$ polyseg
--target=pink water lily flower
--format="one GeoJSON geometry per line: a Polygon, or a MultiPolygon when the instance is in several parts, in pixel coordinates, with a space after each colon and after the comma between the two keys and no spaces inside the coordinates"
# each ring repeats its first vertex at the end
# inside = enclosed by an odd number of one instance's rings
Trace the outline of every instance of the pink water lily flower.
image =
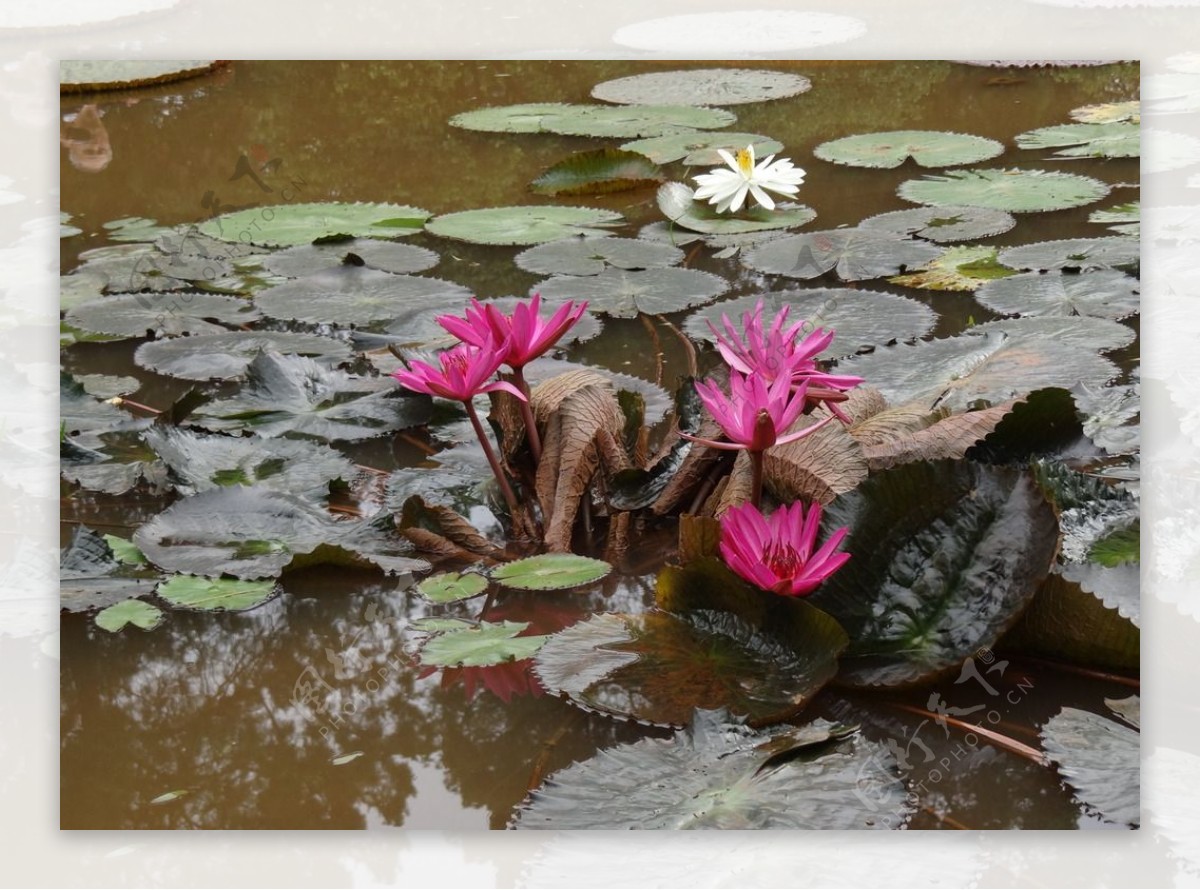
{"type": "Polygon", "coordinates": [[[801,502],[779,508],[769,517],[765,517],[758,508],[749,503],[728,509],[720,519],[721,535],[719,551],[723,561],[739,576],[764,590],[787,596],[803,596],[812,592],[850,558],[850,554],[836,550],[850,530],[844,527],[835,531],[819,549],[815,549],[822,512],[820,505],[814,503],[806,512],[801,502]]]}
{"type": "Polygon", "coordinates": [[[808,385],[805,381],[793,390],[790,377],[782,376],[768,382],[763,375],[745,375],[736,370],[730,370],[730,395],[726,396],[719,386],[710,381],[696,382],[696,389],[705,406],[731,441],[725,442],[710,440],[681,432],[681,436],[714,448],[729,450],[745,449],[760,453],[777,444],[785,444],[808,436],[831,420],[831,416],[813,425],[792,433],[786,432],[804,411],[808,385]]]}
{"type": "Polygon", "coordinates": [[[548,319],[543,320],[539,314],[541,302],[540,294],[534,294],[528,303],[519,302],[510,315],[506,315],[491,304],[485,304],[473,298],[464,318],[448,315],[438,316],[437,321],[447,331],[465,343],[480,346],[490,336],[497,342],[508,342],[502,362],[515,370],[520,369],[549,350],[579,319],[586,310],[586,302],[576,305],[573,300],[565,303],[548,319]]]}
{"type": "Polygon", "coordinates": [[[392,375],[402,386],[414,391],[468,403],[478,394],[498,390],[508,392],[523,401],[527,398],[515,385],[505,381],[487,382],[498,369],[504,353],[505,346],[497,347],[490,336],[477,346],[465,343],[438,355],[439,369],[419,360],[412,361],[410,370],[395,370],[392,375]]]}

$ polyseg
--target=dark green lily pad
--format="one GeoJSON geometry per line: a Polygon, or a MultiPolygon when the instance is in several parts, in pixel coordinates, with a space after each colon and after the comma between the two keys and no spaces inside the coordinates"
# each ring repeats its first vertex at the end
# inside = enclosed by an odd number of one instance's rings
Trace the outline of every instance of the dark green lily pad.
{"type": "Polygon", "coordinates": [[[386,203],[305,203],[247,208],[204,220],[198,227],[201,233],[223,241],[244,242],[267,247],[284,247],[311,243],[319,239],[341,236],[391,238],[406,236],[420,231],[430,215],[428,211],[409,206],[386,203]]]}
{"type": "Polygon", "coordinates": [[[1003,153],[1004,145],[994,140],[972,135],[948,132],[912,130],[880,132],[849,136],[819,144],[814,150],[814,154],[821,159],[844,165],[873,168],[892,168],[900,166],[909,158],[922,167],[946,167],[988,160],[1003,153]]]}
{"type": "Polygon", "coordinates": [[[1013,228],[1016,222],[1015,217],[1007,211],[963,205],[961,206],[922,207],[879,214],[863,220],[859,225],[860,229],[888,233],[898,236],[915,235],[922,238],[940,243],[973,240],[1000,234],[1013,228]]]}
{"type": "Polygon", "coordinates": [[[165,469],[142,439],[141,429],[148,421],[132,421],[129,429],[107,431],[63,442],[60,451],[60,470],[63,477],[87,490],[116,495],[125,493],[142,483],[156,491],[166,488],[165,469]]]}
{"type": "Polygon", "coordinates": [[[743,263],[756,271],[810,280],[834,269],[842,280],[855,281],[896,274],[907,268],[915,268],[938,257],[942,253],[939,248],[924,242],[866,229],[853,228],[801,233],[773,240],[743,251],[743,263]]]}
{"type": "Polygon", "coordinates": [[[819,720],[797,739],[793,727],[774,727],[756,732],[723,711],[696,711],[687,729],[679,730],[671,740],[648,739],[601,751],[597,756],[554,773],[518,808],[511,826],[518,829],[885,829],[898,827],[910,814],[904,786],[898,777],[895,759],[883,746],[819,720]]]}
{"type": "Polygon", "coordinates": [[[584,276],[599,274],[610,266],[623,269],[640,269],[675,266],[684,259],[684,252],[669,245],[651,243],[641,239],[613,237],[603,238],[588,237],[577,239],[555,241],[529,248],[516,256],[513,261],[520,268],[535,274],[584,276]]]}
{"type": "Polygon", "coordinates": [[[604,227],[612,226],[622,221],[622,214],[594,208],[551,205],[484,208],[453,213],[437,217],[430,221],[426,229],[434,235],[473,243],[496,245],[531,245],[578,236],[605,236],[604,227]]]}
{"type": "Polygon", "coordinates": [[[625,138],[629,139],[654,136],[694,129],[720,129],[736,122],[736,115],[723,109],[672,105],[613,106],[603,105],[537,103],[529,105],[486,108],[459,114],[450,119],[450,125],[466,129],[490,132],[553,133],[564,135],[625,138]]]}
{"type": "Polygon", "coordinates": [[[686,334],[696,340],[715,342],[707,321],[721,329],[721,316],[726,315],[738,326],[744,313],[751,312],[760,299],[764,305],[764,317],[772,317],[785,305],[792,307],[788,318],[792,321],[809,321],[808,332],[820,328],[835,330],[835,336],[830,345],[819,357],[827,360],[850,355],[863,348],[882,345],[896,339],[905,340],[923,337],[932,330],[937,318],[933,311],[915,300],[884,292],[843,288],[775,291],[739,298],[703,308],[689,317],[683,327],[686,334]]]}
{"type": "Polygon", "coordinates": [[[76,306],[67,312],[65,321],[72,326],[86,331],[132,337],[225,333],[229,324],[235,326],[259,320],[259,314],[249,302],[233,297],[191,292],[176,292],[168,295],[130,294],[110,296],[76,306]]]}
{"type": "Polygon", "coordinates": [[[207,611],[243,611],[256,607],[276,595],[275,581],[249,581],[225,578],[210,578],[184,574],[174,576],[160,584],[156,590],[157,595],[176,606],[189,609],[207,611]]]}
{"type": "Polygon", "coordinates": [[[207,435],[175,427],[154,427],[144,434],[146,442],[167,464],[178,491],[184,495],[231,485],[255,485],[308,498],[322,498],[329,494],[329,482],[338,479],[350,482],[359,472],[352,462],[328,446],[305,440],[207,435]]]}
{"type": "Polygon", "coordinates": [[[488,588],[488,580],[484,576],[474,573],[447,572],[428,577],[417,585],[417,591],[429,601],[440,604],[454,602],[470,598],[478,595],[488,588]]]}
{"type": "Polygon", "coordinates": [[[719,276],[699,270],[657,267],[638,271],[612,268],[593,276],[554,276],[533,287],[531,293],[539,292],[549,300],[587,300],[589,311],[623,318],[635,318],[640,312],[651,315],[673,313],[709,302],[727,290],[730,283],[719,276]]]}
{"type": "Polygon", "coordinates": [[[224,63],[217,60],[64,60],[59,63],[60,92],[78,92],[133,88],[168,82],[201,75],[224,63]]]}
{"type": "Polygon", "coordinates": [[[1000,319],[973,326],[971,331],[985,335],[1000,331],[1013,338],[1032,338],[1040,340],[1052,340],[1068,346],[1089,348],[1101,352],[1107,352],[1126,347],[1134,342],[1137,334],[1129,327],[1114,320],[1095,318],[1079,318],[1043,317],[1029,318],[1000,319]]]}
{"type": "Polygon", "coordinates": [[[452,282],[420,276],[391,274],[374,269],[342,264],[262,291],[255,295],[255,304],[266,316],[318,324],[336,324],[342,326],[364,325],[393,318],[403,312],[434,304],[448,306],[466,302],[472,295],[471,290],[452,282]]]}
{"type": "Polygon", "coordinates": [[[950,248],[939,256],[907,274],[889,278],[889,283],[922,289],[945,291],[974,291],[989,281],[1014,275],[1015,271],[997,262],[997,248],[982,246],[963,245],[950,248]]]}
{"type": "Polygon", "coordinates": [[[164,617],[163,612],[154,605],[135,599],[127,599],[102,609],[94,618],[96,625],[109,632],[119,632],[127,625],[131,624],[143,630],[152,630],[160,624],[164,617]]]}
{"type": "Polygon", "coordinates": [[[72,237],[83,233],[83,230],[71,223],[72,218],[71,214],[64,211],[60,211],[60,223],[59,234],[61,239],[72,237]]]}
{"type": "Polygon", "coordinates": [[[619,104],[640,105],[726,106],[787,98],[809,91],[812,82],[803,75],[760,69],[713,68],[655,72],[624,77],[600,83],[590,92],[595,99],[619,104]]]}
{"type": "Polygon", "coordinates": [[[161,225],[156,220],[148,218],[135,216],[122,218],[103,223],[108,240],[118,242],[137,242],[152,243],[162,236],[172,231],[170,227],[161,225]]]}
{"type": "Polygon", "coordinates": [[[944,174],[903,182],[897,192],[900,197],[911,202],[936,206],[957,205],[979,206],[1018,213],[1054,211],[1085,205],[1101,199],[1109,193],[1109,186],[1099,180],[1075,174],[1037,170],[1001,169],[950,170],[944,174]]]}
{"type": "Polygon", "coordinates": [[[454,667],[459,666],[480,667],[527,659],[533,656],[548,639],[543,635],[517,636],[529,627],[529,622],[483,622],[467,627],[443,630],[432,635],[420,648],[419,659],[422,664],[440,667],[454,667]]]}
{"type": "Polygon", "coordinates": [[[106,607],[131,598],[135,599],[151,593],[161,576],[149,566],[128,564],[118,559],[104,536],[85,526],[80,526],[67,549],[60,556],[60,607],[64,610],[74,612],[106,607]]]}
{"type": "Polygon", "coordinates": [[[1140,124],[1131,122],[1111,122],[1107,123],[1077,123],[1039,128],[1016,136],[1016,143],[1019,148],[1032,150],[1058,148],[1054,156],[1070,158],[1088,157],[1097,158],[1127,158],[1140,156],[1140,124]]]}
{"type": "Polygon", "coordinates": [[[196,409],[193,421],[211,430],[248,429],[267,437],[296,433],[331,440],[357,441],[425,423],[430,418],[431,404],[429,397],[408,393],[389,378],[360,377],[338,370],[327,370],[308,358],[264,352],[248,366],[245,382],[238,393],[226,399],[212,401],[196,409]]]}
{"type": "Polygon", "coordinates": [[[115,429],[131,422],[133,418],[126,412],[105,401],[98,400],[88,393],[84,389],[75,379],[65,372],[60,372],[60,426],[64,436],[72,436],[85,432],[92,432],[96,433],[115,429]]]}
{"type": "Polygon", "coordinates": [[[974,296],[980,303],[1001,315],[1042,316],[1084,316],[1119,319],[1138,313],[1140,305],[1140,286],[1138,280],[1116,270],[1098,270],[1079,274],[1065,274],[1060,271],[1045,273],[1031,272],[984,283],[974,296]]]}
{"type": "Polygon", "coordinates": [[[685,165],[704,166],[716,166],[724,163],[717,149],[724,149],[732,153],[752,145],[756,158],[764,158],[782,151],[783,144],[772,138],[756,134],[721,131],[709,132],[694,131],[673,134],[632,141],[621,145],[622,149],[643,155],[659,165],[681,160],[685,165]]]}
{"type": "Polygon", "coordinates": [[[1140,735],[1138,731],[1101,716],[1074,708],[1064,708],[1043,726],[1041,734],[1044,749],[1068,784],[1074,789],[1076,800],[1088,810],[1098,813],[1104,820],[1115,824],[1136,827],[1140,826],[1140,735]]]}
{"type": "Polygon", "coordinates": [[[535,591],[556,590],[587,586],[607,576],[612,570],[612,566],[606,562],[568,553],[548,553],[497,566],[490,573],[490,577],[505,587],[535,591]]]}
{"type": "Polygon", "coordinates": [[[289,278],[303,278],[342,264],[362,265],[372,269],[395,274],[411,274],[425,271],[438,264],[439,256],[434,251],[402,243],[364,238],[352,238],[316,244],[303,244],[263,256],[259,261],[264,268],[271,273],[289,278]]]}
{"type": "Polygon", "coordinates": [[[777,204],[774,210],[769,211],[762,207],[745,208],[737,214],[718,214],[712,205],[694,200],[694,189],[677,182],[668,182],[659,187],[656,198],[660,211],[674,224],[694,232],[717,235],[732,235],[797,227],[806,224],[816,217],[816,212],[808,206],[789,203],[777,204]]]}
{"type": "Polygon", "coordinates": [[[1115,236],[1090,239],[1069,239],[1044,242],[1003,249],[999,255],[1000,262],[1013,268],[1044,271],[1066,269],[1085,271],[1104,268],[1136,266],[1140,261],[1139,239],[1115,236]]]}
{"type": "Polygon", "coordinates": [[[839,497],[826,510],[824,528],[851,527],[843,548],[854,556],[809,599],[837,619],[850,637],[850,647],[842,662],[842,679],[855,686],[901,686],[919,683],[957,667],[981,647],[990,647],[1016,621],[1051,568],[1058,539],[1054,511],[1026,473],[957,461],[912,463],[874,475],[853,492],[839,497]]]}
{"type": "Polygon", "coordinates": [[[642,155],[631,151],[606,148],[576,153],[550,167],[531,183],[531,191],[537,194],[552,196],[575,196],[605,194],[655,186],[664,181],[665,176],[660,168],[642,155]]]}
{"type": "Polygon", "coordinates": [[[172,339],[142,344],[134,354],[134,360],[139,366],[161,374],[193,380],[228,379],[242,376],[253,360],[261,353],[270,352],[316,357],[331,362],[340,362],[350,357],[351,351],[346,343],[313,334],[270,331],[246,331],[172,339]]]}

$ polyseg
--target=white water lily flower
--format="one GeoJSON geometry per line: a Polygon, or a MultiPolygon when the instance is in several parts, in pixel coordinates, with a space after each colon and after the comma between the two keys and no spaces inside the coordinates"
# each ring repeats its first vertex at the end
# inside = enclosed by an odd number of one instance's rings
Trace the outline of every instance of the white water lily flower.
{"type": "Polygon", "coordinates": [[[694,192],[694,200],[705,200],[715,205],[717,213],[736,212],[744,205],[748,193],[762,206],[768,210],[775,209],[775,201],[767,194],[767,190],[790,196],[796,193],[805,176],[805,170],[795,167],[790,159],[774,160],[775,155],[771,155],[756,164],[753,144],[743,150],[738,150],[735,156],[723,149],[717,150],[730,169],[719,168],[694,177],[700,187],[694,192]]]}

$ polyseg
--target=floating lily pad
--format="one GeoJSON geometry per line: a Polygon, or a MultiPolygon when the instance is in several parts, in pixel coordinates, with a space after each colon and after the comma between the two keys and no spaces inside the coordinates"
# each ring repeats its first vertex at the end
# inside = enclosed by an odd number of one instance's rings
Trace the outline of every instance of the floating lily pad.
{"type": "Polygon", "coordinates": [[[96,625],[109,632],[120,632],[126,625],[131,624],[143,630],[152,630],[160,624],[164,617],[162,611],[153,605],[136,599],[127,599],[101,610],[94,618],[96,625]]]}
{"type": "Polygon", "coordinates": [[[816,278],[834,269],[842,280],[855,281],[896,274],[907,268],[915,268],[938,257],[941,252],[937,247],[924,242],[866,229],[853,228],[801,233],[773,240],[743,251],[743,263],[756,271],[804,279],[816,278]]]}
{"type": "Polygon", "coordinates": [[[1105,699],[1106,706],[1126,722],[1132,726],[1140,729],[1140,698],[1137,694],[1121,699],[1105,699]]]}
{"type": "Polygon", "coordinates": [[[176,575],[159,585],[156,591],[157,595],[176,606],[189,609],[208,611],[243,611],[256,607],[272,597],[277,592],[274,581],[249,581],[224,578],[216,579],[191,575],[176,575]]]}
{"type": "Polygon", "coordinates": [[[877,346],[896,340],[916,339],[930,333],[938,318],[927,306],[914,300],[889,293],[845,288],[775,291],[739,298],[703,308],[689,317],[683,327],[686,334],[696,340],[715,342],[708,321],[721,328],[721,316],[726,315],[736,323],[762,299],[765,317],[772,317],[785,305],[790,307],[789,320],[809,322],[806,332],[821,328],[835,331],[833,342],[817,357],[828,360],[850,355],[862,348],[877,346]]]}
{"type": "Polygon", "coordinates": [[[72,237],[83,233],[83,230],[71,223],[72,218],[71,214],[64,211],[60,211],[60,221],[59,234],[61,239],[72,237]]]}
{"type": "Polygon", "coordinates": [[[1138,313],[1140,304],[1140,286],[1137,280],[1117,270],[1100,270],[1077,274],[1029,272],[985,283],[975,294],[978,301],[999,314],[1029,316],[1085,316],[1119,319],[1138,313]]]}
{"type": "Polygon", "coordinates": [[[80,526],[67,549],[63,551],[60,560],[60,608],[74,612],[110,606],[127,599],[136,598],[150,594],[160,577],[158,573],[144,564],[136,565],[125,563],[117,558],[104,536],[85,526],[80,526]]]}
{"type": "Polygon", "coordinates": [[[923,289],[946,291],[974,291],[989,281],[1003,278],[1016,274],[1014,270],[1000,264],[997,260],[997,248],[981,246],[958,246],[946,250],[943,254],[908,274],[889,278],[889,283],[923,289]]]}
{"type": "Polygon", "coordinates": [[[133,421],[130,429],[103,432],[77,440],[64,441],[60,450],[60,469],[63,477],[87,490],[116,495],[125,493],[142,483],[155,492],[166,487],[165,469],[141,438],[141,429],[148,421],[133,421]]]}
{"type": "Polygon", "coordinates": [[[1110,231],[1135,238],[1140,237],[1140,202],[1137,201],[1114,206],[1106,210],[1095,210],[1088,217],[1089,222],[1106,225],[1110,231]]]}
{"type": "Polygon", "coordinates": [[[1094,104],[1076,108],[1070,112],[1070,117],[1074,120],[1082,123],[1103,124],[1125,121],[1140,122],[1140,100],[1130,100],[1129,101],[1094,104]]]}
{"type": "Polygon", "coordinates": [[[998,156],[1004,152],[1003,144],[994,140],[972,135],[949,132],[912,130],[871,133],[849,136],[819,144],[814,150],[816,157],[839,164],[859,167],[880,168],[892,168],[900,166],[909,158],[922,167],[944,167],[978,162],[998,156]]]}
{"type": "Polygon", "coordinates": [[[603,101],[621,104],[643,105],[724,106],[751,103],[786,98],[806,92],[812,87],[809,79],[798,74],[760,69],[715,68],[657,72],[629,76],[601,83],[592,89],[592,96],[603,101]]]}
{"type": "Polygon", "coordinates": [[[356,441],[426,423],[432,410],[429,397],[408,393],[389,378],[360,377],[338,370],[327,370],[308,358],[264,352],[249,365],[243,387],[231,397],[210,402],[196,409],[193,421],[211,430],[248,429],[267,437],[296,433],[331,440],[356,441]]]}
{"type": "Polygon", "coordinates": [[[1087,809],[1097,813],[1108,822],[1133,827],[1140,825],[1140,733],[1135,730],[1109,719],[1075,708],[1064,708],[1043,726],[1041,736],[1046,753],[1075,792],[1075,798],[1087,809]]]}
{"type": "Polygon", "coordinates": [[[736,115],[723,109],[672,105],[609,106],[602,105],[535,103],[537,104],[487,108],[455,115],[449,124],[466,129],[490,132],[545,132],[566,135],[627,138],[649,137],[689,130],[720,129],[736,122],[736,115]]]}
{"type": "Polygon", "coordinates": [[[1053,154],[1058,157],[1128,158],[1140,156],[1140,124],[1129,122],[1113,122],[1109,123],[1079,123],[1039,128],[1016,136],[1016,143],[1019,148],[1032,150],[1056,148],[1061,149],[1053,154]]]}
{"type": "Polygon", "coordinates": [[[730,283],[716,275],[698,270],[658,267],[639,271],[611,268],[592,276],[554,276],[533,287],[531,293],[540,292],[544,298],[559,300],[586,300],[590,311],[622,318],[635,318],[640,312],[651,315],[673,313],[709,302],[727,290],[730,283]]]}
{"type": "Polygon", "coordinates": [[[1085,205],[1101,199],[1109,193],[1109,186],[1099,180],[1075,174],[1038,170],[1000,169],[950,170],[946,174],[902,182],[897,192],[900,197],[911,202],[936,206],[957,205],[981,206],[1016,213],[1041,212],[1059,210],[1085,205]]]}
{"type": "Polygon", "coordinates": [[[262,266],[271,273],[289,278],[302,278],[343,264],[362,265],[375,270],[397,274],[410,274],[425,271],[438,263],[439,257],[434,251],[402,243],[364,238],[353,238],[317,244],[303,244],[263,256],[259,260],[262,266]]]}
{"type": "Polygon", "coordinates": [[[672,134],[633,141],[621,145],[622,149],[643,155],[659,165],[681,160],[686,165],[716,166],[725,163],[717,149],[724,149],[731,153],[753,147],[756,158],[764,158],[782,151],[783,144],[772,138],[756,134],[721,131],[710,132],[695,131],[672,134]]]}
{"type": "Polygon", "coordinates": [[[673,223],[688,230],[705,234],[730,235],[798,227],[816,218],[816,212],[810,207],[788,203],[777,204],[774,210],[769,211],[761,207],[745,208],[736,215],[718,214],[711,205],[694,200],[694,189],[678,182],[668,182],[660,187],[656,197],[660,211],[673,223]]]}
{"type": "Polygon", "coordinates": [[[130,337],[161,336],[177,336],[187,334],[214,334],[227,332],[227,325],[239,325],[258,320],[260,314],[245,300],[233,297],[191,292],[177,292],[168,295],[132,294],[109,296],[76,306],[67,312],[65,321],[72,326],[86,331],[130,337]]]}
{"type": "Polygon", "coordinates": [[[650,738],[602,751],[594,757],[554,773],[518,808],[511,827],[519,829],[826,829],[897,828],[907,817],[909,809],[893,756],[882,746],[820,720],[804,728],[774,727],[756,732],[725,712],[697,710],[689,725],[668,741],[650,738]]]}
{"type": "Polygon", "coordinates": [[[498,133],[533,133],[544,132],[542,122],[549,116],[567,111],[573,107],[565,103],[527,103],[515,105],[488,107],[458,114],[451,118],[449,123],[453,126],[468,130],[498,133]]]}
{"type": "Polygon", "coordinates": [[[440,667],[454,667],[458,666],[479,667],[526,659],[532,657],[548,639],[543,635],[517,636],[529,627],[529,622],[483,622],[465,627],[442,630],[429,638],[420,648],[419,659],[422,664],[440,667]]]}
{"type": "Polygon", "coordinates": [[[957,461],[907,464],[872,476],[862,486],[826,507],[825,528],[851,527],[843,548],[854,556],[809,599],[840,622],[851,639],[840,676],[849,684],[863,686],[915,685],[957,667],[981,647],[990,647],[1016,621],[1051,568],[1058,538],[1055,513],[1026,473],[957,461]]]}
{"type": "Polygon", "coordinates": [[[421,230],[430,215],[428,211],[409,206],[385,203],[304,203],[248,208],[217,216],[204,221],[198,227],[201,233],[222,241],[247,242],[258,246],[279,247],[308,244],[320,239],[338,236],[393,238],[410,235],[421,230]]]}
{"type": "Polygon", "coordinates": [[[543,205],[527,206],[497,207],[446,214],[430,221],[426,229],[434,235],[473,243],[497,245],[532,245],[577,236],[605,236],[604,227],[614,225],[622,221],[622,216],[612,211],[583,207],[543,205]]]}
{"type": "Polygon", "coordinates": [[[362,325],[393,318],[400,313],[432,304],[449,305],[467,301],[472,294],[470,290],[452,282],[412,275],[396,275],[364,267],[341,265],[261,291],[255,297],[255,305],[267,316],[316,324],[362,325]]]}
{"type": "Polygon", "coordinates": [[[352,462],[328,446],[305,440],[207,435],[175,427],[154,427],[144,434],[146,441],[166,463],[180,493],[186,495],[210,489],[235,485],[256,485],[309,498],[321,498],[329,494],[329,482],[339,478],[347,482],[355,478],[358,472],[352,462]]]}
{"type": "Polygon", "coordinates": [[[1018,269],[1041,270],[1069,269],[1083,271],[1103,268],[1135,266],[1140,262],[1140,247],[1138,239],[1116,236],[1090,239],[1070,239],[1042,242],[1003,249],[998,256],[999,261],[1007,266],[1018,269]]]}
{"type": "Polygon", "coordinates": [[[313,334],[269,331],[247,331],[179,338],[142,344],[134,354],[134,360],[139,366],[161,374],[193,380],[227,379],[242,376],[255,357],[264,352],[303,355],[336,362],[348,359],[352,351],[345,343],[313,334]]]}
{"type": "Polygon", "coordinates": [[[859,225],[860,229],[890,233],[898,236],[913,235],[940,243],[980,239],[1005,232],[1014,227],[1016,220],[1011,214],[1001,210],[964,206],[923,207],[880,214],[865,219],[859,225]]]}
{"type": "Polygon", "coordinates": [[[64,435],[71,436],[84,432],[100,432],[115,429],[132,421],[131,416],[108,402],[99,400],[87,393],[81,385],[67,373],[60,371],[60,426],[64,435]]]}
{"type": "Polygon", "coordinates": [[[491,571],[490,577],[505,587],[527,590],[559,590],[589,585],[607,576],[612,570],[612,566],[603,561],[566,553],[548,553],[501,565],[491,571]]]}
{"type": "Polygon", "coordinates": [[[531,183],[531,190],[536,194],[552,196],[575,196],[605,194],[655,186],[664,181],[665,176],[659,167],[640,154],[630,151],[608,148],[575,153],[549,168],[531,183]]]}
{"type": "Polygon", "coordinates": [[[428,600],[435,603],[449,603],[471,598],[478,595],[487,589],[488,581],[484,576],[474,573],[447,572],[428,577],[418,584],[417,591],[428,600]]]}
{"type": "Polygon", "coordinates": [[[556,241],[530,248],[516,255],[514,262],[520,268],[535,274],[548,275],[569,275],[578,276],[599,274],[610,266],[625,269],[641,269],[673,266],[685,259],[682,251],[668,245],[650,243],[644,240],[615,237],[602,238],[589,237],[585,238],[556,241]]]}
{"type": "Polygon", "coordinates": [[[112,534],[106,534],[102,537],[110,547],[115,558],[120,562],[126,565],[145,565],[147,561],[144,555],[130,540],[112,534]]]}
{"type": "Polygon", "coordinates": [[[217,60],[64,60],[59,63],[60,91],[65,93],[132,88],[173,81],[201,75],[225,63],[217,60]]]}
{"type": "Polygon", "coordinates": [[[120,396],[128,395],[137,391],[141,385],[141,381],[134,377],[99,374],[78,375],[76,379],[87,393],[100,399],[105,400],[120,396]]]}

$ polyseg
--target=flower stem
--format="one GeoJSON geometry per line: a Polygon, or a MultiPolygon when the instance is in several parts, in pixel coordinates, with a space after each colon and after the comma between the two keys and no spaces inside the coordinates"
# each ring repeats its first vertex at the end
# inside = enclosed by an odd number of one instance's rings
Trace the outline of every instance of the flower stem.
{"type": "Polygon", "coordinates": [[[753,506],[761,510],[761,502],[763,485],[764,451],[748,451],[752,466],[751,502],[753,506]]]}
{"type": "Polygon", "coordinates": [[[485,455],[501,489],[503,495],[515,524],[519,507],[514,493],[508,481],[472,402],[467,399],[464,403],[468,415],[485,455]]]}
{"type": "MultiPolygon", "coordinates": [[[[528,442],[535,464],[540,462],[542,450],[540,437],[531,405],[528,401],[520,401],[520,410],[526,429],[528,442]]],[[[530,389],[524,378],[523,369],[519,367],[513,369],[513,379],[516,386],[528,399],[530,395],[530,389]]]]}

